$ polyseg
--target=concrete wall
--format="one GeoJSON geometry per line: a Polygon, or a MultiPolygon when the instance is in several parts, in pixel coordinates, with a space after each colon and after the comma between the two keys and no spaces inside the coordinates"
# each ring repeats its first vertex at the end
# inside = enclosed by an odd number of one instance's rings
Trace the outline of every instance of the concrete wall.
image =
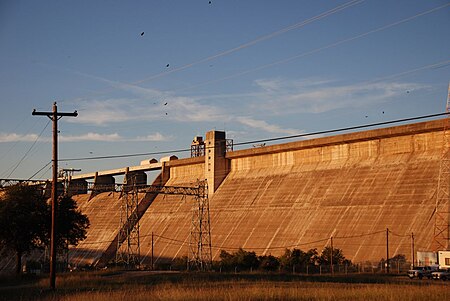
{"type": "MultiPolygon", "coordinates": [[[[346,257],[356,262],[371,261],[375,263],[386,256],[386,228],[390,229],[390,257],[400,254],[410,257],[410,233],[414,232],[417,251],[430,249],[434,225],[433,214],[442,143],[442,121],[435,121],[417,124],[296,142],[232,152],[225,154],[230,163],[230,171],[210,200],[213,258],[217,259],[221,249],[232,251],[240,247],[262,254],[281,255],[285,248],[299,248],[305,250],[316,247],[320,252],[329,242],[329,238],[333,236],[334,246],[343,250],[346,257]]],[[[188,254],[189,233],[191,222],[191,201],[172,196],[159,196],[143,217],[143,255],[149,255],[149,238],[153,231],[155,239],[155,260],[168,260],[188,254]]],[[[168,185],[194,184],[194,179],[204,176],[202,170],[206,165],[198,163],[171,168],[171,176],[168,185]]]]}
{"type": "MultiPolygon", "coordinates": [[[[151,258],[152,233],[154,233],[154,257],[156,265],[162,262],[171,262],[174,258],[188,256],[189,236],[191,228],[192,214],[192,208],[194,204],[194,198],[191,196],[184,197],[179,195],[157,195],[143,216],[140,221],[140,244],[142,260],[144,265],[150,266],[151,258]]],[[[205,179],[205,162],[203,157],[197,157],[195,158],[187,159],[171,162],[170,171],[170,178],[165,186],[195,186],[197,183],[197,179],[205,179]]]]}
{"type": "MultiPolygon", "coordinates": [[[[428,251],[432,241],[434,221],[433,214],[442,143],[442,120],[428,122],[255,148],[226,153],[225,159],[229,161],[229,165],[221,174],[226,176],[210,198],[213,257],[217,259],[221,249],[232,251],[239,247],[265,254],[281,255],[285,248],[321,249],[327,245],[331,236],[335,247],[343,249],[345,256],[355,262],[378,261],[386,256],[385,236],[386,228],[390,229],[390,255],[403,254],[410,258],[410,234],[414,231],[416,251],[428,251]]],[[[191,211],[194,198],[169,195],[158,195],[152,202],[140,220],[141,252],[145,264],[150,264],[151,244],[151,235],[154,234],[154,253],[156,262],[169,262],[175,258],[188,255],[189,236],[192,218],[191,211]]],[[[113,240],[117,233],[119,221],[119,206],[118,195],[103,193],[88,201],[82,201],[83,196],[79,196],[81,208],[91,219],[91,227],[88,232],[88,239],[78,247],[72,258],[79,258],[77,262],[94,262],[107,246],[101,241],[113,240]]],[[[207,178],[207,158],[197,157],[166,162],[163,171],[166,176],[170,174],[167,186],[195,186],[197,179],[207,178]]]]}
{"type": "MultiPolygon", "coordinates": [[[[228,153],[227,158],[231,159],[231,171],[211,200],[212,243],[222,249],[241,247],[263,254],[281,255],[285,247],[295,247],[303,249],[317,248],[320,252],[330,241],[326,239],[333,236],[334,246],[343,249],[345,256],[356,262],[377,261],[386,257],[385,231],[388,227],[392,232],[390,236],[390,256],[402,253],[410,258],[410,233],[414,232],[417,251],[430,249],[433,232],[434,220],[430,218],[433,214],[443,135],[441,129],[442,123],[439,121],[330,137],[228,153]]],[[[216,249],[213,253],[216,259],[220,249],[216,249]]]]}

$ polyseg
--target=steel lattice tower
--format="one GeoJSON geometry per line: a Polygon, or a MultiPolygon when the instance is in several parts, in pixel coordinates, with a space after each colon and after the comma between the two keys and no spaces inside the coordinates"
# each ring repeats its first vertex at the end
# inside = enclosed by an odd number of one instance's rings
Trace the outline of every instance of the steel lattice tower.
{"type": "Polygon", "coordinates": [[[139,231],[138,200],[138,190],[136,186],[135,178],[131,178],[131,183],[127,183],[122,187],[120,226],[118,237],[118,243],[116,255],[116,263],[122,263],[129,267],[139,267],[140,263],[140,242],[139,231]]]}
{"type": "MultiPolygon", "coordinates": [[[[436,194],[435,223],[432,247],[434,251],[443,250],[448,250],[450,247],[449,243],[450,235],[450,227],[449,223],[450,219],[450,148],[450,115],[447,115],[444,122],[444,131],[441,156],[437,190],[436,194]]],[[[450,85],[449,83],[446,107],[446,112],[450,114],[450,85]]]]}
{"type": "Polygon", "coordinates": [[[192,209],[192,222],[190,235],[189,252],[190,253],[189,260],[189,266],[201,270],[208,270],[211,268],[212,260],[211,244],[210,221],[209,203],[208,194],[208,188],[206,180],[201,181],[199,180],[197,184],[198,189],[198,193],[195,198],[192,209]]]}

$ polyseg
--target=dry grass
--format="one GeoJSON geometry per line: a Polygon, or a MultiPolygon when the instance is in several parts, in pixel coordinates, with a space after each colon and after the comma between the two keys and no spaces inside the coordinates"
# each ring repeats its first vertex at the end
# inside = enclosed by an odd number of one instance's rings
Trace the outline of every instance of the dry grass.
{"type": "Polygon", "coordinates": [[[133,301],[148,300],[415,300],[450,300],[449,283],[417,280],[411,281],[405,277],[366,277],[362,276],[332,277],[314,277],[279,275],[243,275],[221,274],[161,274],[145,273],[80,273],[58,277],[57,286],[57,291],[53,292],[48,289],[48,279],[42,279],[31,285],[5,288],[0,287],[0,299],[9,300],[27,300],[31,299],[48,300],[102,301],[121,300],[133,301]]]}

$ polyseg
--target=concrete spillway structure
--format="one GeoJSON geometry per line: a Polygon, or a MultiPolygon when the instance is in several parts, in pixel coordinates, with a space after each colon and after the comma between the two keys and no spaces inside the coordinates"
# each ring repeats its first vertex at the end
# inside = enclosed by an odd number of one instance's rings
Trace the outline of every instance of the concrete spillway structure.
{"type": "MultiPolygon", "coordinates": [[[[416,251],[427,251],[431,249],[434,227],[434,215],[438,176],[443,144],[443,120],[431,121],[248,149],[225,152],[223,132],[210,132],[206,135],[204,156],[165,162],[160,175],[167,186],[195,186],[197,179],[207,179],[209,185],[212,251],[213,259],[217,259],[221,250],[234,251],[240,247],[261,254],[281,255],[285,248],[316,249],[320,252],[333,239],[334,246],[343,250],[345,257],[355,262],[377,262],[386,257],[386,229],[389,228],[389,257],[402,253],[411,261],[411,233],[414,233],[416,251]]],[[[140,252],[144,264],[150,265],[153,235],[153,255],[156,263],[167,262],[188,255],[192,214],[193,198],[171,195],[139,196],[145,207],[140,216],[140,252]]],[[[90,199],[89,195],[74,196],[83,212],[89,216],[91,223],[87,239],[69,252],[72,264],[77,265],[89,264],[94,265],[104,264],[113,258],[119,226],[120,202],[118,193],[102,192],[90,199]]]]}
{"type": "MultiPolygon", "coordinates": [[[[432,121],[269,146],[229,152],[208,147],[208,141],[215,141],[210,145],[219,145],[215,139],[224,139],[224,133],[207,133],[205,156],[169,162],[170,176],[165,184],[172,186],[194,186],[197,179],[207,178],[214,188],[210,193],[211,233],[213,259],[217,259],[221,250],[233,251],[240,247],[262,254],[281,255],[285,248],[322,249],[330,243],[329,239],[333,237],[334,246],[342,249],[345,256],[355,262],[378,261],[386,256],[386,229],[389,228],[389,256],[403,254],[411,259],[411,233],[415,233],[415,250],[430,250],[433,237],[435,201],[443,135],[443,120],[432,121]]],[[[144,263],[149,264],[153,232],[154,257],[156,262],[169,261],[178,257],[187,256],[192,215],[192,197],[157,195],[140,219],[140,248],[144,263]]],[[[90,211],[98,215],[116,216],[118,208],[115,199],[106,199],[103,193],[97,197],[105,199],[101,206],[92,202],[90,211]]],[[[112,226],[103,232],[118,231],[112,226]]],[[[93,224],[90,234],[97,230],[93,224]]]]}
{"type": "MultiPolygon", "coordinates": [[[[442,128],[443,122],[435,121],[342,135],[231,152],[225,154],[230,164],[229,172],[210,200],[213,258],[217,258],[221,249],[232,251],[239,247],[262,254],[280,255],[286,248],[321,249],[330,243],[329,238],[334,237],[334,246],[343,249],[345,256],[355,262],[376,261],[386,257],[386,228],[390,229],[389,256],[403,254],[411,259],[411,233],[415,235],[415,250],[430,250],[433,237],[435,201],[443,135],[442,128]]],[[[155,248],[155,255],[165,259],[181,255],[186,255],[189,232],[188,222],[190,217],[187,206],[174,210],[159,211],[156,202],[152,212],[166,213],[159,221],[148,227],[147,232],[153,229],[154,234],[177,239],[173,241],[161,239],[160,244],[172,245],[161,249],[155,248]],[[176,225],[176,230],[158,231],[167,228],[176,225]]],[[[150,211],[143,216],[143,225],[154,217],[150,211]]],[[[201,177],[202,166],[198,166],[196,176],[201,177]]],[[[161,206],[173,207],[161,201],[161,206]]],[[[170,179],[176,184],[177,176],[170,179]]],[[[143,238],[144,250],[147,238],[143,238]]],[[[185,166],[186,171],[193,172],[185,166]]]]}
{"type": "Polygon", "coordinates": [[[343,249],[345,256],[355,262],[376,261],[386,257],[386,229],[391,230],[389,242],[390,256],[398,254],[411,255],[411,232],[415,235],[415,249],[430,250],[433,235],[435,202],[443,135],[441,121],[429,122],[277,145],[228,153],[227,158],[231,160],[231,170],[211,201],[211,214],[213,241],[219,248],[236,247],[258,250],[264,254],[281,254],[284,247],[315,248],[321,249],[331,242],[326,238],[334,237],[334,246],[343,249]]]}

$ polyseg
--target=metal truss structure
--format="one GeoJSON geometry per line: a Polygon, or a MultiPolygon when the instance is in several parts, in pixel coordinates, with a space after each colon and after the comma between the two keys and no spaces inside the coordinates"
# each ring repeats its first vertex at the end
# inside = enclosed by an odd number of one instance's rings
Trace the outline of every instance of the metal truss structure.
{"type": "Polygon", "coordinates": [[[198,180],[196,187],[163,186],[148,185],[139,189],[139,192],[164,194],[173,195],[194,196],[194,202],[192,208],[192,219],[189,244],[189,254],[188,259],[190,268],[202,270],[207,270],[211,268],[212,260],[211,241],[209,205],[207,180],[198,180]]]}
{"type": "Polygon", "coordinates": [[[135,184],[135,178],[133,177],[130,184],[126,182],[122,190],[120,221],[120,226],[118,236],[118,242],[116,254],[116,263],[120,264],[124,264],[128,267],[135,267],[139,268],[140,264],[140,244],[139,227],[140,229],[139,220],[140,218],[138,214],[138,190],[135,184]]]}
{"type": "Polygon", "coordinates": [[[139,214],[138,210],[139,202],[138,193],[151,193],[169,195],[194,196],[194,201],[192,209],[192,221],[189,244],[189,266],[194,269],[207,270],[211,268],[212,259],[209,204],[208,193],[208,189],[206,180],[198,181],[196,187],[169,186],[147,185],[137,185],[132,179],[132,183],[125,183],[122,187],[121,192],[122,196],[121,215],[116,258],[116,262],[131,266],[139,267],[140,263],[139,214]]]}
{"type": "Polygon", "coordinates": [[[205,145],[203,144],[194,144],[196,145],[191,145],[191,157],[200,157],[205,155],[205,145]]]}
{"type": "Polygon", "coordinates": [[[192,208],[192,220],[190,236],[189,251],[189,266],[202,270],[210,270],[212,263],[211,241],[210,222],[210,217],[208,193],[208,188],[206,180],[202,181],[198,181],[197,189],[197,193],[195,196],[195,201],[192,208]]]}
{"type": "MultiPolygon", "coordinates": [[[[435,219],[434,233],[432,247],[434,251],[443,250],[448,250],[450,246],[449,242],[450,238],[450,117],[448,114],[444,122],[444,133],[438,181],[436,196],[435,219]]],[[[450,114],[450,84],[449,84],[446,107],[446,112],[450,114]]]]}
{"type": "Polygon", "coordinates": [[[6,187],[15,185],[19,184],[36,185],[42,185],[46,183],[46,181],[44,180],[34,180],[16,179],[0,179],[0,190],[4,189],[6,187]]]}
{"type": "Polygon", "coordinates": [[[233,139],[227,139],[225,140],[226,146],[226,152],[229,152],[234,150],[234,144],[233,139]]]}

